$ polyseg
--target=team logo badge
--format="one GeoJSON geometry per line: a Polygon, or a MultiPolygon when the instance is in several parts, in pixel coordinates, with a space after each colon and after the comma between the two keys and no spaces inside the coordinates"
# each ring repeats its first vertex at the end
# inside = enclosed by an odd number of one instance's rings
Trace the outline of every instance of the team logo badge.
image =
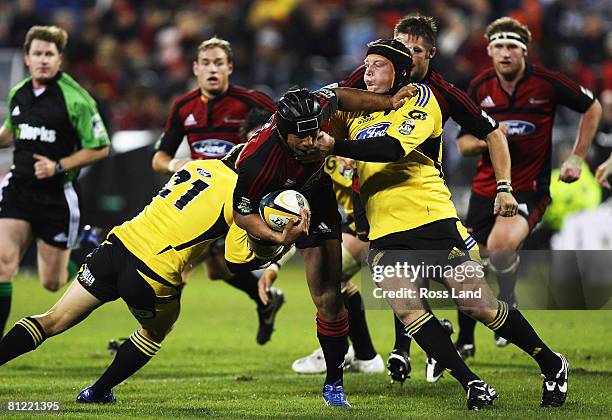
{"type": "Polygon", "coordinates": [[[400,134],[407,135],[405,136],[410,135],[413,130],[415,126],[415,121],[410,118],[406,120],[398,127],[398,131],[400,134]]]}
{"type": "Polygon", "coordinates": [[[408,115],[409,117],[415,120],[425,120],[427,117],[427,113],[423,111],[414,109],[416,110],[413,110],[408,113],[408,115]]]}

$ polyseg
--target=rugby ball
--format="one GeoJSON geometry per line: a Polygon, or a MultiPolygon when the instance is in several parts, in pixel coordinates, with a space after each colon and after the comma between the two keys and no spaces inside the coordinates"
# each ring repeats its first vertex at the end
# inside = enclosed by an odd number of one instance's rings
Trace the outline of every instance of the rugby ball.
{"type": "Polygon", "coordinates": [[[282,190],[269,193],[260,200],[259,211],[262,218],[271,229],[278,231],[282,231],[289,222],[290,219],[300,218],[300,210],[302,207],[309,210],[310,206],[306,199],[301,193],[294,190],[282,190]]]}

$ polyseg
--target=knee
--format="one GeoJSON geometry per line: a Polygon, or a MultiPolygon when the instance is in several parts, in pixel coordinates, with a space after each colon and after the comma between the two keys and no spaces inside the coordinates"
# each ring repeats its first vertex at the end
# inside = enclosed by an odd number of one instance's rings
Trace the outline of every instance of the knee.
{"type": "Polygon", "coordinates": [[[514,241],[509,238],[504,237],[500,235],[496,235],[488,238],[486,246],[489,253],[504,252],[513,252],[517,249],[520,244],[514,241]]]}
{"type": "Polygon", "coordinates": [[[142,330],[142,334],[147,338],[153,341],[158,344],[160,344],[165,338],[169,331],[169,329],[167,330],[157,329],[147,328],[143,328],[142,330]]]}
{"type": "Polygon", "coordinates": [[[19,264],[19,258],[17,253],[10,252],[4,251],[5,252],[0,251],[0,280],[8,280],[12,279],[17,272],[19,264]]]}
{"type": "Polygon", "coordinates": [[[495,316],[495,312],[490,310],[486,307],[466,306],[461,306],[460,308],[461,312],[475,320],[485,323],[485,324],[491,322],[495,316]]]}
{"type": "Polygon", "coordinates": [[[393,310],[396,316],[405,326],[408,325],[418,318],[423,314],[423,310],[414,310],[401,309],[397,310],[393,310]]]}
{"type": "Polygon", "coordinates": [[[60,276],[42,276],[40,282],[41,280],[41,285],[47,290],[52,292],[56,292],[57,291],[66,283],[66,279],[62,280],[60,276]]]}

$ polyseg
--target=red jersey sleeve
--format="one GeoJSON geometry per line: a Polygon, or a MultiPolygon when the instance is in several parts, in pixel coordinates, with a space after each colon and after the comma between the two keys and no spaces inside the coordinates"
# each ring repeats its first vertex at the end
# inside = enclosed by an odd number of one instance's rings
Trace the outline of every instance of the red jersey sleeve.
{"type": "MultiPolygon", "coordinates": [[[[461,127],[460,133],[456,136],[458,138],[464,135],[469,134],[484,140],[488,134],[499,127],[498,122],[488,115],[485,111],[478,107],[479,111],[478,118],[478,122],[474,121],[461,121],[452,115],[453,118],[461,127]]],[[[476,106],[479,101],[476,88],[478,76],[470,82],[467,92],[465,95],[468,100],[476,106]]]]}
{"type": "Polygon", "coordinates": [[[587,88],[580,85],[559,72],[548,72],[550,75],[550,79],[554,87],[556,95],[557,103],[580,113],[584,113],[591,105],[595,99],[593,92],[587,88]]]}
{"type": "Polygon", "coordinates": [[[183,124],[179,114],[178,101],[175,101],[167,120],[164,131],[155,145],[155,149],[156,151],[160,150],[166,152],[169,156],[174,156],[185,135],[183,124]]]}
{"type": "Polygon", "coordinates": [[[437,90],[448,106],[447,114],[462,127],[462,132],[468,133],[482,139],[486,138],[487,135],[498,127],[498,123],[481,110],[473,96],[467,93],[447,82],[438,74],[434,72],[431,77],[430,81],[430,85],[435,94],[437,90]]]}

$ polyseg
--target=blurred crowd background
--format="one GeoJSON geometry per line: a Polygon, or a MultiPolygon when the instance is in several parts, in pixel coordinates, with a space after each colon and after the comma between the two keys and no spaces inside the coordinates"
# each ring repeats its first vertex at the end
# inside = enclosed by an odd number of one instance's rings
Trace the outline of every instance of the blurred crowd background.
{"type": "MultiPolygon", "coordinates": [[[[231,42],[234,52],[234,72],[229,82],[263,91],[275,99],[295,83],[312,89],[341,80],[362,63],[367,42],[392,35],[394,25],[405,14],[418,12],[435,17],[439,27],[436,56],[432,64],[447,80],[464,89],[475,75],[491,64],[483,35],[486,24],[501,16],[512,16],[529,26],[533,36],[528,61],[562,72],[595,92],[604,108],[602,124],[592,147],[589,164],[592,169],[607,157],[612,149],[612,0],[199,0],[160,0],[144,1],[122,0],[0,0],[0,53],[12,52],[12,68],[0,62],[0,75],[15,74],[15,68],[22,66],[22,48],[26,33],[31,26],[54,24],[66,29],[70,36],[62,67],[77,79],[95,97],[113,140],[115,153],[120,136],[136,144],[135,130],[147,130],[145,145],[150,144],[163,128],[173,99],[196,86],[191,69],[197,46],[204,40],[216,35],[231,42]]],[[[131,187],[123,184],[134,173],[134,156],[115,157],[105,175],[95,176],[89,185],[101,196],[90,206],[116,216],[104,219],[107,224],[120,222],[141,208],[164,180],[160,179],[143,193],[138,180],[131,187]],[[116,193],[117,177],[122,180],[124,192],[116,193]],[[101,179],[106,181],[105,193],[101,193],[101,179]],[[126,177],[116,173],[122,164],[126,177]],[[142,198],[134,199],[134,191],[141,191],[142,198]]],[[[445,128],[445,172],[460,214],[466,209],[475,160],[461,158],[453,144],[458,128],[451,121],[445,128]]],[[[557,214],[554,231],[558,229],[569,208],[597,207],[602,191],[586,168],[583,185],[552,187],[561,190],[554,199],[561,209],[550,209],[549,214],[557,214]]],[[[568,153],[575,138],[579,115],[561,107],[558,111],[553,137],[554,147],[553,168],[568,153]]],[[[153,178],[149,151],[140,153],[140,176],[153,178]]],[[[17,81],[2,77],[0,83],[2,95],[17,81]]],[[[4,96],[0,101],[0,117],[4,117],[4,96]]]]}
{"type": "Polygon", "coordinates": [[[0,48],[21,48],[28,28],[36,24],[54,24],[65,28],[71,36],[65,54],[64,68],[93,93],[105,112],[111,130],[159,128],[163,125],[172,99],[193,86],[191,65],[197,45],[214,34],[231,42],[235,53],[233,83],[259,89],[276,98],[293,83],[315,88],[341,79],[362,62],[366,42],[382,37],[390,37],[398,19],[411,11],[436,16],[439,27],[438,44],[439,53],[433,63],[448,80],[463,88],[475,74],[490,65],[483,32],[488,23],[499,16],[510,15],[529,25],[534,39],[529,51],[530,61],[560,70],[595,92],[612,89],[612,0],[244,0],[167,0],[147,1],[113,0],[0,0],[0,48]]]}

